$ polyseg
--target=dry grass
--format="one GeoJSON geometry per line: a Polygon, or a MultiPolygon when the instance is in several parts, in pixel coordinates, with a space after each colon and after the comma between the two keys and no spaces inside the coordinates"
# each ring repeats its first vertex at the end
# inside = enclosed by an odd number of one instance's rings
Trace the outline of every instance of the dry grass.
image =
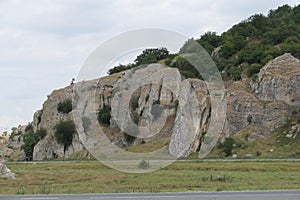
{"type": "Polygon", "coordinates": [[[8,180],[0,178],[0,194],[38,194],[61,193],[105,193],[132,192],[152,192],[175,191],[189,191],[193,190],[204,191],[239,190],[261,190],[284,189],[300,189],[300,162],[219,162],[178,162],[158,171],[146,174],[129,174],[113,170],[97,162],[77,162],[67,163],[57,162],[36,164],[16,163],[6,163],[17,175],[17,180],[8,180]]]}

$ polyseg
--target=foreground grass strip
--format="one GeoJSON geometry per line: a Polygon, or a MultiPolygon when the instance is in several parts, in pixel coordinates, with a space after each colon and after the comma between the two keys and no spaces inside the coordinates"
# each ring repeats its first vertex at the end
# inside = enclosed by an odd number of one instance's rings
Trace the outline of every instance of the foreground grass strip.
{"type": "Polygon", "coordinates": [[[285,162],[281,161],[271,162],[257,162],[253,161],[239,162],[221,162],[180,162],[174,163],[166,168],[152,173],[144,174],[130,174],[117,171],[109,168],[97,162],[79,162],[65,163],[61,162],[29,164],[23,163],[7,163],[8,167],[16,174],[17,180],[8,180],[0,178],[0,194],[55,194],[82,193],[109,193],[132,192],[154,192],[177,191],[211,191],[246,190],[265,190],[300,189],[300,162],[285,162]]]}

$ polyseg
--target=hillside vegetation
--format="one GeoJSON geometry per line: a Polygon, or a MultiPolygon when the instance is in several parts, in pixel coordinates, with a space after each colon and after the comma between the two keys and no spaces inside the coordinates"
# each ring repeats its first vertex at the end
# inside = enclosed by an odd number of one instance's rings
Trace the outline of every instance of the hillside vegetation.
{"type": "MultiPolygon", "coordinates": [[[[215,32],[208,32],[197,39],[191,39],[201,44],[212,57],[223,76],[227,80],[240,80],[242,73],[255,79],[258,72],[267,62],[284,53],[289,52],[295,57],[300,59],[300,5],[292,8],[288,5],[284,5],[274,10],[270,10],[268,15],[256,14],[241,22],[235,25],[227,31],[219,35],[215,32]]],[[[142,64],[164,61],[166,65],[179,69],[183,76],[202,79],[200,75],[190,63],[181,57],[174,54],[169,54],[166,48],[160,48],[156,49],[146,49],[136,59],[132,64],[116,66],[107,73],[111,74],[126,70],[142,64]]]]}

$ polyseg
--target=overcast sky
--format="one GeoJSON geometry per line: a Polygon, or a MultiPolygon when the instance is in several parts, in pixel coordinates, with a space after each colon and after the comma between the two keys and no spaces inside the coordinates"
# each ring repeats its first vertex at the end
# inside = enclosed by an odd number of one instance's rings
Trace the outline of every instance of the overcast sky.
{"type": "Polygon", "coordinates": [[[91,52],[100,44],[115,35],[134,29],[152,27],[173,30],[181,33],[187,36],[196,38],[208,31],[215,31],[220,34],[228,29],[233,25],[250,16],[257,13],[267,14],[270,9],[276,9],[279,5],[288,4],[292,6],[299,4],[300,0],[235,0],[156,0],[60,0],[0,0],[0,85],[1,90],[0,101],[0,131],[32,121],[33,112],[42,107],[43,102],[52,90],[68,85],[73,77],[77,77],[82,64],[91,52]]]}

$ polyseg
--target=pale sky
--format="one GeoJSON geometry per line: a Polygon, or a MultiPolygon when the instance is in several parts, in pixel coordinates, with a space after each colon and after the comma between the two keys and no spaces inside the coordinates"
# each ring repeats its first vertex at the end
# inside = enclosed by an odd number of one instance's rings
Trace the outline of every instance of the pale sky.
{"type": "Polygon", "coordinates": [[[90,53],[100,44],[115,35],[135,29],[152,27],[173,30],[181,33],[187,36],[196,38],[208,31],[215,31],[220,34],[228,29],[233,25],[257,13],[268,14],[269,9],[276,9],[279,5],[287,4],[294,6],[299,4],[300,0],[235,0],[149,0],[47,0],[0,0],[0,85],[1,90],[0,101],[0,132],[20,124],[26,124],[32,120],[35,111],[42,108],[42,104],[53,89],[61,88],[69,84],[72,78],[77,76],[83,63],[90,53]]]}

